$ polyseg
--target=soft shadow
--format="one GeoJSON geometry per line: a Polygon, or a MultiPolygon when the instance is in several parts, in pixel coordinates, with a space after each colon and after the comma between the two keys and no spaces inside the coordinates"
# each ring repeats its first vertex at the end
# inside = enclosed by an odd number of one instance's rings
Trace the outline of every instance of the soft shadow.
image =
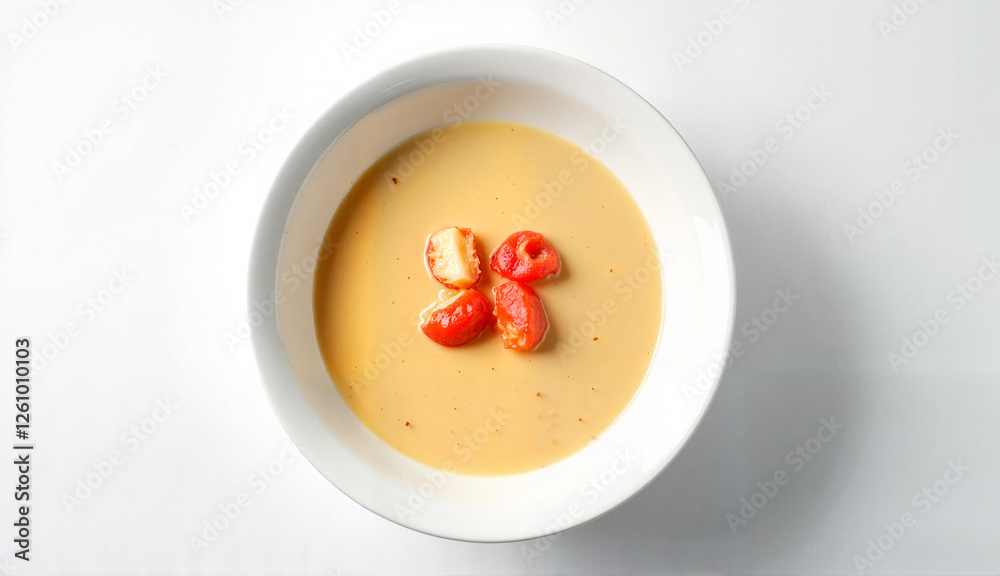
{"type": "MultiPolygon", "coordinates": [[[[613,573],[625,566],[641,572],[682,571],[742,573],[762,569],[789,550],[809,548],[814,526],[823,524],[828,508],[822,501],[835,484],[844,442],[835,436],[796,472],[796,459],[786,460],[787,453],[817,435],[823,418],[853,427],[860,415],[850,401],[850,388],[857,380],[844,356],[848,343],[830,341],[828,333],[851,333],[847,330],[830,330],[838,323],[850,322],[852,295],[832,267],[829,247],[819,243],[824,235],[803,227],[810,218],[787,212],[789,203],[765,191],[746,191],[722,206],[733,243],[738,291],[735,336],[748,348],[729,365],[707,416],[684,450],[650,486],[622,507],[593,522],[562,534],[527,570],[548,572],[592,557],[595,573],[613,573]],[[784,470],[789,479],[746,524],[736,523],[735,534],[726,514],[740,517],[741,498],[748,498],[779,470],[784,470]],[[741,333],[741,326],[773,305],[778,290],[789,290],[799,299],[753,342],[753,332],[741,333]]],[[[513,554],[521,545],[511,545],[513,554]]]]}

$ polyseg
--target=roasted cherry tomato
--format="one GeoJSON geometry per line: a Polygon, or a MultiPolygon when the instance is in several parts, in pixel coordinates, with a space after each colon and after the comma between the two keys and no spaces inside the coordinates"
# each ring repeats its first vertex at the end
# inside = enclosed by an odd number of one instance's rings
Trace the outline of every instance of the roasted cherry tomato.
{"type": "Polygon", "coordinates": [[[420,326],[425,335],[435,342],[445,346],[459,346],[475,340],[483,330],[490,326],[493,320],[489,302],[485,296],[476,290],[463,290],[436,305],[423,315],[424,320],[420,326]]]}
{"type": "Polygon", "coordinates": [[[540,298],[531,288],[517,281],[510,281],[493,288],[495,303],[494,315],[496,316],[498,329],[501,335],[504,347],[508,349],[525,351],[534,349],[543,340],[548,329],[548,320],[540,298]]]}
{"type": "Polygon", "coordinates": [[[433,277],[447,287],[454,289],[467,289],[476,285],[481,277],[480,261],[476,247],[475,237],[469,228],[450,227],[437,231],[429,237],[425,249],[426,262],[428,270],[433,277]]]}
{"type": "Polygon", "coordinates": [[[506,278],[522,282],[531,282],[558,273],[560,268],[560,259],[556,250],[545,240],[541,234],[531,231],[520,231],[511,235],[498,246],[490,256],[490,268],[506,278]]]}

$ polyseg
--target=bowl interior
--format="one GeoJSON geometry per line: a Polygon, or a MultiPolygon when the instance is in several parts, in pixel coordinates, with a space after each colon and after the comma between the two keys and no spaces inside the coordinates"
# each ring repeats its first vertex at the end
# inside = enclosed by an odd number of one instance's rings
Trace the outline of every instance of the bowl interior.
{"type": "Polygon", "coordinates": [[[464,540],[501,541],[536,537],[585,522],[619,505],[651,481],[683,446],[703,416],[715,390],[731,336],[734,304],[732,261],[727,233],[711,188],[689,148],[657,111],[621,83],[593,68],[566,57],[529,49],[485,48],[432,56],[392,69],[358,88],[323,117],[295,150],[278,179],[261,220],[251,277],[251,314],[273,303],[277,311],[260,322],[253,337],[270,399],[288,433],[315,467],[348,496],[385,518],[427,533],[464,540]],[[636,396],[612,427],[582,451],[546,469],[512,476],[480,477],[453,474],[412,461],[382,442],[355,417],[332,384],[321,358],[313,324],[312,293],[316,262],[326,254],[321,240],[339,203],[355,181],[377,158],[404,140],[431,129],[482,119],[513,121],[539,127],[587,149],[616,174],[636,200],[654,234],[660,257],[651,259],[650,271],[661,275],[664,296],[661,332],[652,363],[636,396]]]}

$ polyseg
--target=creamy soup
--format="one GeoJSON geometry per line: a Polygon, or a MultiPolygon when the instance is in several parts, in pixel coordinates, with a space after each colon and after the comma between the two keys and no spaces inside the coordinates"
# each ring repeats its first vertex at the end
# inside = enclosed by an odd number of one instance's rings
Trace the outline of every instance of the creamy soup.
{"type": "Polygon", "coordinates": [[[661,316],[661,286],[658,260],[650,229],[632,198],[615,176],[590,154],[559,137],[525,125],[486,121],[461,123],[417,136],[386,154],[358,179],[334,216],[324,241],[332,249],[316,270],[314,309],[318,342],[331,380],[354,413],[371,431],[400,452],[429,466],[475,475],[505,475],[540,469],[568,456],[595,440],[625,408],[644,378],[656,344],[661,316]],[[470,227],[476,236],[483,274],[477,288],[493,303],[492,288],[505,280],[488,268],[490,252],[509,235],[520,230],[538,231],[558,250],[563,267],[558,275],[530,283],[541,299],[549,320],[549,331],[535,351],[505,350],[497,333],[489,328],[474,342],[458,347],[440,346],[421,333],[419,313],[437,300],[443,287],[428,274],[423,253],[428,235],[448,226],[470,227]]]}

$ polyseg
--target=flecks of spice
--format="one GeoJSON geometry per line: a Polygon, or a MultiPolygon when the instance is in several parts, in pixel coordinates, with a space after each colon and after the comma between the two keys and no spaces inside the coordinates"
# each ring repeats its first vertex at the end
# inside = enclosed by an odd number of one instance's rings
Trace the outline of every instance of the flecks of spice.
{"type": "Polygon", "coordinates": [[[393,177],[392,180],[394,184],[397,184],[398,182],[397,178],[395,177],[393,177]]]}
{"type": "Polygon", "coordinates": [[[410,426],[410,422],[408,421],[406,421],[405,424],[405,426],[409,427],[410,426]]]}

